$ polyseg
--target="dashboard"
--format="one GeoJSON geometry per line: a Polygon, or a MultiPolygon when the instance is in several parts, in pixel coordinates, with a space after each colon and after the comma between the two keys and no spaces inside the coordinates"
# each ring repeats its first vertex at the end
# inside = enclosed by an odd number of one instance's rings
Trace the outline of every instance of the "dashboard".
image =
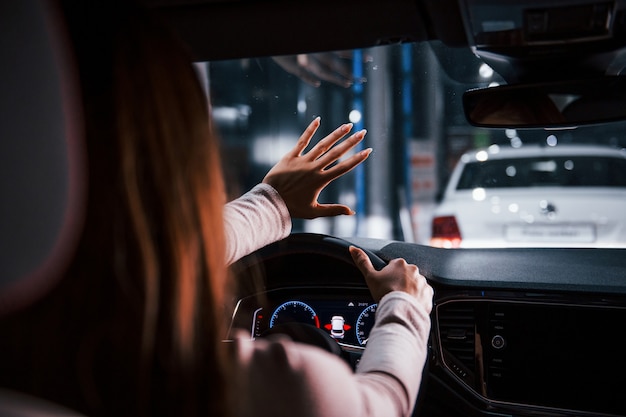
{"type": "MultiPolygon", "coordinates": [[[[592,250],[554,249],[446,250],[405,243],[365,239],[348,241],[324,235],[295,234],[285,240],[268,246],[234,265],[239,284],[239,293],[230,329],[244,329],[254,340],[284,326],[294,325],[312,327],[354,367],[367,344],[367,338],[375,320],[376,306],[358,269],[353,265],[347,248],[353,243],[366,249],[378,270],[389,260],[400,256],[418,266],[435,290],[428,360],[414,416],[626,416],[626,398],[623,394],[626,378],[626,344],[622,329],[626,320],[626,259],[619,250],[596,249],[592,250]]],[[[308,344],[312,340],[307,335],[302,341],[308,344]]]]}

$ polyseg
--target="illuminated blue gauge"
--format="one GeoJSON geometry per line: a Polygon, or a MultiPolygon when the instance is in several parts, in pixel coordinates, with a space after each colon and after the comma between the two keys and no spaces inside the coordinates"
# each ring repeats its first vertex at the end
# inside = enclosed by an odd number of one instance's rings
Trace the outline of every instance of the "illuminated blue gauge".
{"type": "Polygon", "coordinates": [[[271,328],[279,324],[291,323],[296,322],[301,323],[310,324],[320,329],[320,321],[316,313],[310,305],[300,301],[287,301],[276,308],[272,314],[269,325],[270,329],[271,328]]]}
{"type": "Polygon", "coordinates": [[[356,335],[358,343],[362,346],[366,345],[369,338],[370,332],[374,325],[375,321],[375,316],[377,304],[371,304],[362,311],[358,317],[356,324],[356,335]]]}

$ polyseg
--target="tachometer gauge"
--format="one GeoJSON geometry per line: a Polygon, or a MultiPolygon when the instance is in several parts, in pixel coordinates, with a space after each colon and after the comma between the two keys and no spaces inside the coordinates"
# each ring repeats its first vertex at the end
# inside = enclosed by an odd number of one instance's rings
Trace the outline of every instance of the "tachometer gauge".
{"type": "Polygon", "coordinates": [[[375,315],[377,304],[371,304],[362,311],[358,317],[356,324],[356,335],[358,343],[362,346],[366,345],[369,338],[370,331],[374,325],[375,319],[375,315]]]}
{"type": "Polygon", "coordinates": [[[299,301],[287,301],[276,308],[273,313],[270,320],[269,327],[271,328],[279,324],[294,322],[309,324],[313,325],[318,328],[320,328],[320,321],[315,311],[306,303],[299,301]]]}

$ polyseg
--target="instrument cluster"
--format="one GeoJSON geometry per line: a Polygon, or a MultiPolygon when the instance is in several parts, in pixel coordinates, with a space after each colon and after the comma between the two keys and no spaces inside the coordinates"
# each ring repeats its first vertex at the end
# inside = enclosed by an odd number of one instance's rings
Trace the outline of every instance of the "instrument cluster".
{"type": "Polygon", "coordinates": [[[299,289],[283,289],[266,292],[240,300],[234,316],[233,327],[248,329],[252,339],[261,337],[263,333],[277,325],[296,322],[311,325],[326,332],[341,345],[365,347],[371,330],[374,324],[376,305],[367,289],[321,288],[299,289]]]}

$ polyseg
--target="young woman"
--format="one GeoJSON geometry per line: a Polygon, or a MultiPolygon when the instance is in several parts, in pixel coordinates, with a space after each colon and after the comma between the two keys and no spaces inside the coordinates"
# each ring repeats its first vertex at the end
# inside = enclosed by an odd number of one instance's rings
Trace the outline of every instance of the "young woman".
{"type": "Polygon", "coordinates": [[[303,134],[296,148],[269,172],[262,184],[226,207],[216,133],[210,125],[207,101],[187,54],[170,32],[131,2],[64,0],[62,4],[79,71],[85,118],[85,143],[88,172],[88,198],[79,246],[61,282],[37,303],[0,320],[0,386],[40,396],[91,416],[257,416],[410,415],[418,391],[430,325],[433,292],[415,266],[397,259],[377,273],[362,250],[350,249],[379,307],[367,348],[356,374],[339,358],[317,348],[282,339],[253,342],[240,338],[230,350],[224,343],[224,307],[232,289],[225,265],[268,242],[288,235],[291,217],[311,217],[352,213],[348,207],[318,205],[317,196],[327,184],[366,159],[370,150],[359,153],[330,169],[325,169],[360,142],[365,132],[358,132],[338,144],[351,128],[343,125],[306,153],[302,153],[321,121],[315,119],[303,134]],[[249,234],[250,226],[267,221],[280,225],[278,232],[249,234]]]}

